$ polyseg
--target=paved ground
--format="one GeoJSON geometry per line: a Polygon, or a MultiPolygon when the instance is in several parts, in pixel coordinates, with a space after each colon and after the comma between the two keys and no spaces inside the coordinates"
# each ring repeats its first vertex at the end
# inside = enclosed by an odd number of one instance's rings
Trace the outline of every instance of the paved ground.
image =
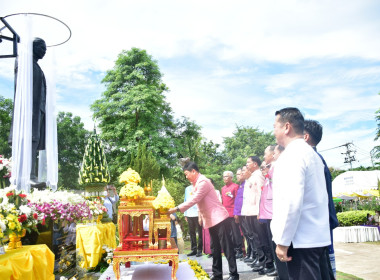
{"type": "MultiPolygon", "coordinates": [[[[334,243],[336,259],[336,267],[338,271],[354,275],[367,280],[380,280],[380,268],[379,264],[380,258],[380,245],[372,243],[339,243],[334,243]]],[[[273,279],[273,277],[261,276],[254,272],[245,264],[241,261],[237,261],[240,280],[263,279],[273,279]]],[[[207,273],[211,274],[211,269],[212,259],[205,256],[201,258],[190,257],[198,260],[207,273]]],[[[223,259],[223,265],[224,279],[228,279],[228,268],[226,259],[223,259]]]]}
{"type": "Polygon", "coordinates": [[[335,251],[336,265],[337,270],[346,273],[351,274],[366,280],[380,280],[380,271],[379,267],[380,255],[380,245],[375,243],[340,243],[334,243],[335,251]]]}
{"type": "MultiPolygon", "coordinates": [[[[379,280],[380,278],[379,268],[380,254],[380,244],[372,243],[335,243],[336,267],[338,271],[354,275],[367,280],[379,280]]],[[[238,269],[240,276],[240,280],[265,279],[273,279],[273,277],[262,276],[257,273],[251,271],[250,267],[241,261],[237,261],[238,269]]],[[[201,257],[188,257],[191,259],[196,259],[202,266],[207,273],[211,274],[212,258],[208,258],[205,254],[201,257]]],[[[223,257],[223,265],[224,279],[228,279],[228,265],[226,259],[223,257]]],[[[98,279],[101,274],[99,273],[89,275],[88,279],[98,279]]],[[[185,254],[180,255],[180,259],[187,259],[185,254]]],[[[130,270],[133,270],[132,266],[130,270]]]]}

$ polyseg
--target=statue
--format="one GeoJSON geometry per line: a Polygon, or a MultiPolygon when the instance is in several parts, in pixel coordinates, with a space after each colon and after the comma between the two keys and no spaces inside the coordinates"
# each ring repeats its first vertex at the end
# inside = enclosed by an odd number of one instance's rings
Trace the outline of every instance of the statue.
{"type": "MultiPolygon", "coordinates": [[[[36,167],[37,155],[39,150],[45,150],[45,143],[46,121],[45,117],[46,109],[46,82],[44,74],[37,62],[45,56],[46,50],[46,44],[44,40],[40,38],[35,38],[33,42],[33,100],[32,123],[32,150],[31,154],[32,160],[30,178],[32,186],[40,188],[46,187],[45,183],[40,184],[37,180],[37,174],[36,167]]],[[[16,59],[15,74],[15,88],[17,83],[17,61],[16,59]]],[[[10,145],[12,142],[13,120],[9,138],[10,145]]]]}

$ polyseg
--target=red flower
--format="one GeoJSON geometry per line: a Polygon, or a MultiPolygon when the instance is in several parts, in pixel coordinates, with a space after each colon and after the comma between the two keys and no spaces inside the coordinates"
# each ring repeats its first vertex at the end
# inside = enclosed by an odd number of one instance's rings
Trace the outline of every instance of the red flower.
{"type": "Polygon", "coordinates": [[[19,196],[22,198],[24,198],[28,195],[20,193],[19,196]]]}
{"type": "Polygon", "coordinates": [[[7,197],[12,196],[15,194],[11,192],[10,192],[6,194],[7,197]]]}
{"type": "Polygon", "coordinates": [[[27,218],[26,214],[23,214],[19,216],[18,221],[21,223],[27,220],[27,218]]]}
{"type": "Polygon", "coordinates": [[[37,220],[38,218],[38,214],[37,213],[33,213],[33,218],[37,220]]]}
{"type": "Polygon", "coordinates": [[[45,219],[44,217],[41,223],[43,225],[45,225],[45,219]]]}

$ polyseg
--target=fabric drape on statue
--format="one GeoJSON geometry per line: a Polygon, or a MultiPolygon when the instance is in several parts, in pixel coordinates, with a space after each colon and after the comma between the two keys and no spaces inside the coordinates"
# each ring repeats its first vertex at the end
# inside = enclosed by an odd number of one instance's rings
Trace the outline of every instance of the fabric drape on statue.
{"type": "Polygon", "coordinates": [[[49,49],[49,68],[46,75],[47,85],[46,113],[46,150],[39,151],[39,162],[38,181],[45,182],[54,192],[57,188],[58,178],[58,157],[57,134],[56,111],[55,113],[56,101],[55,72],[55,56],[54,49],[49,49]]]}
{"type": "Polygon", "coordinates": [[[32,21],[31,16],[24,16],[24,30],[19,47],[18,65],[16,91],[15,95],[14,106],[12,145],[12,159],[13,163],[12,167],[11,184],[16,185],[18,190],[22,190],[26,192],[30,192],[31,153],[32,145],[32,116],[33,94],[33,54],[32,21]]]}

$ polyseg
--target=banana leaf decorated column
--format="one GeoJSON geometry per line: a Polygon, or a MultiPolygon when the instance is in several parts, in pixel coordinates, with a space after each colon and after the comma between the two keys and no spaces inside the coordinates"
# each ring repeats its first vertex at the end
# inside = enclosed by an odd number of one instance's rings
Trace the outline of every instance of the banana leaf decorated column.
{"type": "Polygon", "coordinates": [[[94,132],[88,140],[88,141],[83,158],[83,160],[79,174],[79,184],[85,187],[85,197],[97,197],[101,195],[104,190],[104,188],[110,181],[110,175],[102,142],[96,132],[94,128],[94,132]]]}

